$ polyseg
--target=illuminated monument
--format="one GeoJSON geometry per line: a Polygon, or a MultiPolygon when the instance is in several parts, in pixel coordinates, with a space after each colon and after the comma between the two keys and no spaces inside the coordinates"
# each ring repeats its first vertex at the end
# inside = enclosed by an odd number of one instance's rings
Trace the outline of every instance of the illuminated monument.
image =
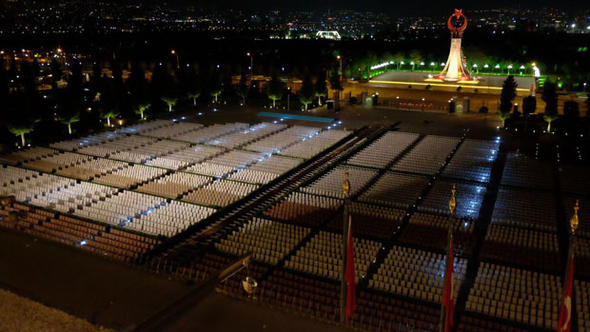
{"type": "Polygon", "coordinates": [[[434,78],[438,80],[453,82],[476,83],[467,68],[461,45],[463,33],[467,26],[467,17],[462,13],[462,9],[455,9],[455,12],[448,18],[447,25],[451,33],[451,45],[448,59],[442,72],[434,78]]]}

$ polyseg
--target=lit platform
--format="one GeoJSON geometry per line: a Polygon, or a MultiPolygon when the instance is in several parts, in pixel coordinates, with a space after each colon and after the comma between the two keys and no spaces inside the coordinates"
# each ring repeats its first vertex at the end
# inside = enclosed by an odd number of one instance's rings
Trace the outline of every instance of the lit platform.
{"type": "Polygon", "coordinates": [[[448,83],[467,84],[476,85],[480,83],[480,81],[478,80],[465,81],[463,80],[455,82],[449,81],[445,81],[441,79],[435,78],[428,78],[424,80],[427,82],[444,83],[448,83]]]}
{"type": "MultiPolygon", "coordinates": [[[[390,71],[377,76],[369,80],[369,84],[382,87],[391,86],[406,87],[410,85],[415,86],[424,86],[452,88],[465,88],[494,91],[501,91],[503,83],[507,77],[506,75],[474,75],[477,79],[473,81],[466,81],[450,82],[430,77],[439,73],[415,72],[404,72],[390,71]]],[[[513,76],[518,86],[517,92],[529,92],[531,85],[534,81],[534,77],[530,76],[513,76]]]]}

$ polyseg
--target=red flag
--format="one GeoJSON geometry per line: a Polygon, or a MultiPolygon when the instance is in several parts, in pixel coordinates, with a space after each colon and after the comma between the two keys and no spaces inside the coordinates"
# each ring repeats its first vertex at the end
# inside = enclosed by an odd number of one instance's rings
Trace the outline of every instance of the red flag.
{"type": "Polygon", "coordinates": [[[558,332],[571,332],[571,321],[572,299],[573,273],[574,275],[574,255],[570,253],[570,259],[567,273],[566,277],[566,281],[563,295],[558,325],[558,332]]]}
{"type": "Polygon", "coordinates": [[[352,232],[351,217],[349,216],[348,232],[346,265],[345,278],[347,290],[346,305],[346,313],[345,317],[346,323],[347,325],[349,320],[356,308],[356,283],[355,279],[354,256],[353,241],[352,232]]]}
{"type": "Polygon", "coordinates": [[[453,238],[451,237],[449,244],[449,250],[447,260],[445,276],[445,282],[443,298],[443,306],[445,307],[444,328],[444,332],[450,332],[454,323],[454,311],[453,288],[453,281],[454,259],[454,253],[453,238]]]}

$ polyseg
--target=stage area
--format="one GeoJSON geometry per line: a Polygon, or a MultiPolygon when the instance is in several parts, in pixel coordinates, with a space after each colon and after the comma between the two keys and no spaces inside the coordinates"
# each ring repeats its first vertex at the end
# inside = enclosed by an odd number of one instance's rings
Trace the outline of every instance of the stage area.
{"type": "MultiPolygon", "coordinates": [[[[395,86],[401,87],[411,85],[417,88],[421,86],[425,87],[429,85],[434,88],[449,88],[454,89],[459,88],[473,90],[478,89],[479,92],[484,92],[496,94],[500,93],[504,81],[508,77],[504,75],[474,75],[478,83],[452,82],[437,82],[429,81],[439,73],[416,72],[404,72],[390,71],[377,76],[370,80],[369,84],[376,87],[395,86]]],[[[533,77],[529,76],[513,76],[518,85],[517,89],[518,93],[529,93],[531,84],[533,83],[533,77]]]]}

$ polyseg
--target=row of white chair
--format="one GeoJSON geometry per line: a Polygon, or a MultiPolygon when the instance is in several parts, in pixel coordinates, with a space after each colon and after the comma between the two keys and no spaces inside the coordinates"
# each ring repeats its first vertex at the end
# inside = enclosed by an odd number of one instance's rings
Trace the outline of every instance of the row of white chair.
{"type": "Polygon", "coordinates": [[[497,199],[494,208],[492,218],[492,223],[497,224],[512,225],[540,230],[551,231],[556,231],[557,227],[556,210],[554,195],[537,191],[515,190],[501,187],[498,191],[497,199]]]}
{"type": "Polygon", "coordinates": [[[553,329],[557,326],[557,320],[561,291],[561,286],[559,277],[552,275],[483,262],[481,262],[475,282],[470,292],[466,305],[467,310],[528,324],[542,328],[553,329]]]}
{"type": "Polygon", "coordinates": [[[376,170],[354,166],[338,166],[327,173],[306,187],[300,188],[303,192],[340,198],[344,198],[343,188],[343,184],[345,177],[345,172],[348,168],[350,185],[350,195],[354,195],[372,179],[378,174],[376,170]]]}
{"type": "Polygon", "coordinates": [[[377,168],[384,168],[398,156],[403,151],[419,137],[419,135],[414,133],[396,132],[389,131],[361,151],[357,153],[347,161],[348,164],[377,168]]]}
{"type": "Polygon", "coordinates": [[[137,163],[142,163],[150,159],[162,156],[179,151],[189,146],[189,143],[166,140],[162,140],[136,147],[132,149],[111,154],[108,158],[137,163]]]}
{"type": "Polygon", "coordinates": [[[240,256],[250,253],[255,260],[271,264],[275,264],[294,248],[310,232],[309,228],[291,225],[260,218],[254,218],[235,231],[225,239],[215,245],[218,250],[235,255],[240,256]]]}
{"type": "Polygon", "coordinates": [[[244,147],[244,149],[249,150],[266,153],[278,153],[285,148],[295,143],[300,141],[305,137],[310,138],[319,133],[320,129],[314,127],[300,126],[293,126],[274,134],[249,144],[244,147]]]}
{"type": "Polygon", "coordinates": [[[509,185],[530,188],[552,189],[553,187],[554,179],[552,173],[552,164],[538,160],[519,153],[511,152],[507,154],[501,181],[501,185],[509,185]]]}
{"type": "Polygon", "coordinates": [[[145,161],[145,165],[152,166],[156,166],[174,170],[186,167],[193,164],[198,163],[215,156],[225,152],[225,150],[221,148],[211,146],[199,145],[198,146],[188,147],[164,156],[156,157],[145,161]]]}
{"type": "Polygon", "coordinates": [[[379,180],[360,196],[360,200],[367,202],[389,205],[405,209],[415,202],[417,198],[428,183],[428,179],[425,177],[400,173],[386,172],[379,180]]]}
{"type": "Polygon", "coordinates": [[[300,142],[294,144],[280,151],[280,154],[287,156],[291,156],[300,158],[309,159],[323,151],[349,135],[350,134],[346,130],[334,129],[330,129],[319,132],[317,135],[310,135],[313,137],[305,137],[301,138],[300,142]]]}
{"type": "Polygon", "coordinates": [[[259,187],[253,184],[224,180],[216,180],[205,186],[195,190],[183,197],[181,200],[207,206],[224,207],[246,196],[259,187]]]}
{"type": "Polygon", "coordinates": [[[393,165],[392,169],[402,171],[428,175],[432,175],[436,173],[444,163],[446,159],[455,148],[459,142],[459,138],[455,137],[438,136],[434,135],[430,135],[425,137],[408,153],[401,158],[398,162],[393,165]]]}
{"type": "Polygon", "coordinates": [[[491,168],[493,161],[497,158],[499,145],[499,141],[490,141],[470,139],[465,139],[443,172],[443,175],[455,178],[464,179],[486,183],[490,181],[491,168]]]}
{"type": "MultiPolygon", "coordinates": [[[[342,235],[330,232],[320,231],[303,247],[296,252],[285,264],[286,267],[312,274],[334,279],[340,279],[342,275],[343,262],[342,251],[342,235]]],[[[366,275],[367,269],[376,256],[377,252],[381,247],[381,243],[364,239],[354,238],[354,253],[355,275],[357,281],[366,275]]]]}

